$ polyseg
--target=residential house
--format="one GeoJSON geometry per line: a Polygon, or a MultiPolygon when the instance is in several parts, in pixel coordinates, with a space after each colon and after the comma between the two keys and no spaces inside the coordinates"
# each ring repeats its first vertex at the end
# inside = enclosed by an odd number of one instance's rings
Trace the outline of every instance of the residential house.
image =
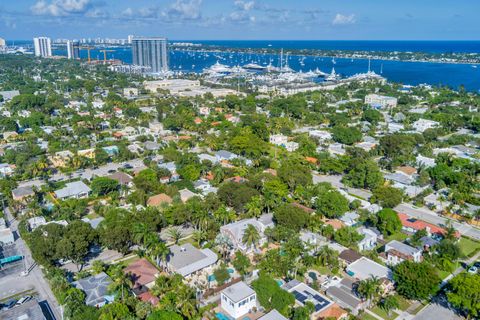
{"type": "Polygon", "coordinates": [[[131,277],[131,279],[133,282],[133,287],[134,291],[140,292],[144,287],[149,289],[153,287],[156,279],[159,275],[158,269],[154,266],[147,260],[147,259],[143,258],[133,262],[124,269],[123,272],[131,277]]]}
{"type": "Polygon", "coordinates": [[[360,216],[355,212],[346,212],[341,218],[340,216],[340,220],[345,224],[343,225],[349,226],[351,227],[356,225],[360,216]]]}
{"type": "Polygon", "coordinates": [[[118,154],[119,152],[119,148],[115,145],[111,145],[113,146],[108,146],[101,148],[110,156],[114,156],[118,154]]]}
{"type": "Polygon", "coordinates": [[[94,159],[95,157],[95,150],[94,148],[90,148],[90,149],[79,150],[77,151],[77,155],[83,157],[91,159],[94,159]]]}
{"type": "Polygon", "coordinates": [[[6,227],[5,222],[3,219],[4,218],[1,218],[3,223],[0,224],[0,247],[4,245],[6,245],[13,244],[15,240],[13,233],[10,228],[6,227]]]}
{"type": "Polygon", "coordinates": [[[357,231],[360,235],[363,235],[363,239],[358,242],[358,249],[361,251],[365,251],[372,250],[376,247],[378,239],[378,235],[375,231],[368,228],[362,227],[361,227],[357,229],[357,231]]]}
{"type": "Polygon", "coordinates": [[[266,228],[274,226],[272,214],[265,214],[257,219],[253,218],[240,220],[220,227],[220,233],[230,239],[234,247],[234,250],[240,250],[247,253],[251,252],[254,248],[248,247],[243,242],[243,236],[244,232],[249,225],[254,226],[260,234],[261,238],[258,245],[260,246],[264,244],[266,240],[264,233],[266,228]]]}
{"type": "Polygon", "coordinates": [[[173,202],[172,198],[164,193],[162,193],[157,195],[149,197],[147,201],[147,206],[154,207],[160,207],[164,205],[168,205],[172,203],[173,202]]]}
{"type": "Polygon", "coordinates": [[[365,96],[365,104],[366,104],[376,109],[394,108],[397,106],[398,100],[397,98],[375,94],[370,94],[365,96]]]}
{"type": "Polygon", "coordinates": [[[46,220],[45,217],[41,216],[37,216],[39,217],[33,217],[28,219],[27,222],[28,227],[30,231],[34,231],[37,228],[41,226],[46,224],[46,220]]]}
{"type": "Polygon", "coordinates": [[[74,198],[78,199],[88,197],[91,191],[91,190],[86,184],[81,181],[77,181],[75,182],[67,183],[64,188],[57,190],[54,192],[57,199],[65,200],[66,199],[74,198]]]}
{"type": "Polygon", "coordinates": [[[435,166],[436,164],[436,163],[435,159],[427,157],[421,156],[423,155],[418,155],[416,158],[416,162],[417,166],[421,167],[430,168],[435,166]]]}
{"type": "Polygon", "coordinates": [[[339,258],[345,265],[349,265],[355,262],[363,257],[363,256],[356,251],[351,249],[348,249],[343,251],[339,254],[339,258]]]}
{"type": "Polygon", "coordinates": [[[35,194],[34,190],[33,190],[32,186],[28,186],[24,187],[19,187],[15,189],[12,190],[12,197],[14,201],[23,201],[34,196],[35,194]]]}
{"type": "Polygon", "coordinates": [[[403,261],[407,260],[415,262],[421,262],[423,259],[422,250],[410,246],[404,243],[400,242],[396,240],[393,240],[388,243],[385,246],[386,263],[395,266],[403,261]]]}
{"type": "Polygon", "coordinates": [[[228,287],[221,292],[221,307],[228,315],[234,319],[237,319],[247,314],[257,307],[256,293],[253,289],[248,286],[245,282],[242,281],[228,287]]]}
{"type": "Polygon", "coordinates": [[[365,303],[359,298],[354,289],[356,281],[352,278],[346,277],[330,286],[326,290],[326,294],[341,307],[350,310],[353,315],[358,315],[360,311],[366,307],[365,303]]]}
{"type": "Polygon", "coordinates": [[[12,175],[14,171],[14,165],[12,165],[5,163],[1,163],[0,166],[0,177],[4,177],[12,175]]]}
{"type": "Polygon", "coordinates": [[[370,278],[374,276],[380,279],[385,279],[392,280],[392,271],[388,268],[376,262],[365,257],[361,257],[361,258],[352,263],[347,266],[346,271],[348,275],[358,280],[365,280],[370,278]]]}
{"type": "MultiPolygon", "coordinates": [[[[407,215],[402,213],[398,213],[398,216],[402,224],[402,230],[410,234],[416,233],[418,231],[422,230],[426,230],[428,236],[432,236],[436,238],[442,238],[446,232],[446,230],[442,228],[437,226],[415,218],[410,217],[407,215]]],[[[460,233],[456,230],[455,236],[460,239],[460,233]]]]}
{"type": "Polygon", "coordinates": [[[76,281],[71,284],[76,288],[82,290],[85,294],[85,304],[94,307],[99,308],[109,303],[114,301],[114,295],[108,294],[109,290],[109,286],[111,285],[112,281],[106,273],[102,272],[101,273],[84,278],[76,281]]]}
{"type": "Polygon", "coordinates": [[[416,132],[421,133],[425,132],[426,130],[435,128],[439,126],[440,124],[439,122],[425,119],[419,119],[412,124],[412,126],[416,132]]]}
{"type": "Polygon", "coordinates": [[[215,153],[215,157],[216,157],[218,162],[226,161],[230,161],[239,157],[235,154],[231,152],[225,150],[221,150],[216,152],[215,153]]]}
{"type": "Polygon", "coordinates": [[[58,168],[62,167],[66,167],[68,166],[70,161],[74,156],[72,152],[68,150],[67,150],[57,152],[52,156],[48,158],[54,167],[58,168]]]}
{"type": "Polygon", "coordinates": [[[217,255],[209,249],[198,249],[189,243],[182,245],[174,245],[170,247],[170,253],[167,259],[166,265],[168,270],[173,273],[178,273],[184,277],[188,277],[191,275],[204,270],[209,271],[213,271],[212,268],[216,263],[218,259],[217,255]]]}
{"type": "Polygon", "coordinates": [[[324,142],[332,139],[332,135],[330,132],[322,130],[311,130],[307,133],[309,133],[309,136],[323,143],[324,142]]]}
{"type": "Polygon", "coordinates": [[[199,195],[195,193],[186,188],[183,189],[179,191],[180,195],[180,198],[183,203],[187,202],[190,199],[196,196],[198,196],[199,195]]]}
{"type": "Polygon", "coordinates": [[[208,180],[204,179],[201,179],[194,182],[194,188],[198,190],[205,196],[209,194],[210,193],[217,193],[218,189],[219,188],[214,187],[210,184],[208,180]]]}
{"type": "Polygon", "coordinates": [[[260,320],[289,320],[281,314],[275,309],[272,309],[271,311],[257,319],[260,320]]]}
{"type": "Polygon", "coordinates": [[[314,309],[310,319],[316,319],[319,314],[333,305],[332,301],[315,290],[306,284],[295,279],[283,285],[281,288],[293,294],[295,298],[296,305],[303,307],[308,302],[313,303],[314,309]]]}
{"type": "Polygon", "coordinates": [[[133,185],[133,178],[129,175],[123,172],[119,171],[107,176],[107,177],[118,182],[120,185],[132,187],[133,185]]]}

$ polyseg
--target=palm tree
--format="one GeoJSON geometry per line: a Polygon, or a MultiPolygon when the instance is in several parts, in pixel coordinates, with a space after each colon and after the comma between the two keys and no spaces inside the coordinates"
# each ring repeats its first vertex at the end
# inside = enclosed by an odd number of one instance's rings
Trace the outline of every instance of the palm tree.
{"type": "Polygon", "coordinates": [[[374,300],[378,297],[380,289],[380,281],[377,277],[373,276],[370,278],[366,279],[359,282],[357,289],[357,291],[361,297],[367,301],[367,305],[370,305],[373,300],[374,300]]]}
{"type": "Polygon", "coordinates": [[[248,216],[257,218],[260,217],[263,212],[264,206],[264,200],[262,196],[253,196],[250,200],[245,206],[245,209],[248,216]]]}
{"type": "Polygon", "coordinates": [[[230,238],[220,233],[221,234],[218,234],[215,240],[216,245],[217,245],[220,252],[223,258],[225,259],[229,251],[233,246],[232,242],[230,238]]]}
{"type": "Polygon", "coordinates": [[[194,317],[197,312],[197,306],[196,308],[197,303],[194,289],[186,285],[182,285],[178,291],[177,289],[176,308],[177,312],[181,313],[185,318],[190,319],[194,317]]]}
{"type": "Polygon", "coordinates": [[[236,218],[236,215],[234,211],[230,210],[224,206],[223,205],[217,209],[213,214],[216,220],[222,223],[222,225],[224,225],[232,221],[236,218]]]}
{"type": "Polygon", "coordinates": [[[392,310],[397,309],[400,307],[399,303],[396,297],[391,295],[386,297],[381,301],[381,307],[387,312],[388,316],[390,316],[392,310]]]}
{"type": "Polygon", "coordinates": [[[120,287],[121,291],[122,302],[124,299],[124,286],[129,287],[132,285],[132,281],[129,275],[125,274],[122,269],[121,266],[116,265],[113,270],[112,273],[112,283],[110,289],[114,291],[118,290],[120,287]]]}
{"type": "Polygon", "coordinates": [[[197,246],[200,246],[203,241],[206,240],[207,236],[206,232],[201,230],[197,230],[193,232],[192,237],[195,242],[196,242],[197,246]]]}
{"type": "Polygon", "coordinates": [[[146,243],[151,235],[151,228],[145,223],[137,223],[133,225],[133,239],[136,243],[141,244],[146,244],[146,243]]]}
{"type": "Polygon", "coordinates": [[[178,243],[184,236],[180,229],[175,227],[172,228],[167,231],[169,232],[167,232],[170,239],[172,241],[176,244],[178,244],[178,243]]]}
{"type": "Polygon", "coordinates": [[[169,254],[170,254],[170,250],[169,249],[164,242],[158,242],[152,249],[150,254],[154,257],[156,262],[158,266],[162,263],[162,269],[163,267],[163,263],[161,262],[166,262],[166,260],[169,254]]]}
{"type": "Polygon", "coordinates": [[[253,247],[255,249],[259,242],[261,237],[258,231],[253,225],[249,224],[245,230],[242,239],[242,243],[246,245],[248,249],[249,248],[253,247]]]}

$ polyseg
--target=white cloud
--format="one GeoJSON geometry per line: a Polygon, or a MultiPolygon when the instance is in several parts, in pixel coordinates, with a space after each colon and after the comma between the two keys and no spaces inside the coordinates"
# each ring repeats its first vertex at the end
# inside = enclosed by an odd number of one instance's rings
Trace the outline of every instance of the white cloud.
{"type": "Polygon", "coordinates": [[[238,8],[244,11],[249,11],[255,7],[255,1],[248,1],[236,0],[235,2],[234,0],[234,5],[238,8]]]}
{"type": "Polygon", "coordinates": [[[72,14],[83,14],[87,12],[92,8],[92,4],[91,0],[53,0],[49,2],[45,0],[39,0],[30,8],[33,14],[40,15],[47,15],[59,17],[60,16],[68,16],[72,14]]]}
{"type": "Polygon", "coordinates": [[[162,16],[169,19],[192,20],[198,20],[201,18],[201,14],[200,7],[202,3],[202,0],[176,0],[166,11],[162,12],[162,16]]]}
{"type": "Polygon", "coordinates": [[[345,15],[338,13],[337,13],[332,22],[333,25],[344,25],[353,24],[357,21],[356,20],[355,14],[345,15]]]}

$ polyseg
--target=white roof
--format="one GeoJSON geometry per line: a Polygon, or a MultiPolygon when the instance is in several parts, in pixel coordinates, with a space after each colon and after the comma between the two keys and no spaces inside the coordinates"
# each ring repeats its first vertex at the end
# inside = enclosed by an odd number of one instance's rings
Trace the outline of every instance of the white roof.
{"type": "Polygon", "coordinates": [[[364,280],[372,277],[392,279],[392,273],[390,269],[380,264],[365,257],[362,257],[349,265],[346,270],[353,275],[352,276],[360,280],[364,280]]]}
{"type": "Polygon", "coordinates": [[[273,310],[261,317],[257,320],[287,320],[289,319],[280,314],[277,310],[273,309],[273,310]]]}
{"type": "Polygon", "coordinates": [[[195,272],[203,269],[217,262],[218,258],[216,254],[209,249],[203,249],[201,250],[196,248],[188,243],[182,246],[176,245],[170,247],[171,254],[169,255],[168,260],[169,265],[175,269],[174,271],[180,274],[185,277],[195,272]]]}
{"type": "Polygon", "coordinates": [[[239,302],[246,298],[250,297],[250,296],[255,294],[255,291],[246,284],[245,282],[241,281],[223,290],[222,293],[234,302],[239,302]]]}
{"type": "Polygon", "coordinates": [[[82,193],[89,193],[91,190],[86,184],[81,181],[77,181],[75,182],[67,183],[65,187],[61,189],[55,191],[55,194],[57,198],[62,198],[60,199],[67,198],[73,196],[75,196],[82,193]]]}

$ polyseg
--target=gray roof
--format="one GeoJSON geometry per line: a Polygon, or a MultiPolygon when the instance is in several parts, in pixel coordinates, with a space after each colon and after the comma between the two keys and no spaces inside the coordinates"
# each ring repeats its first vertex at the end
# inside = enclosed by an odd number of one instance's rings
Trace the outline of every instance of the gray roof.
{"type": "Polygon", "coordinates": [[[237,157],[237,155],[231,152],[225,150],[221,150],[215,153],[215,154],[218,158],[225,159],[232,159],[237,157]]]}
{"type": "Polygon", "coordinates": [[[157,143],[152,141],[146,141],[144,144],[145,149],[149,150],[151,151],[160,149],[160,144],[157,143]]]}
{"type": "Polygon", "coordinates": [[[251,296],[251,295],[255,294],[255,291],[242,281],[241,281],[223,290],[222,293],[234,302],[239,302],[246,298],[251,296]]]}
{"type": "Polygon", "coordinates": [[[361,304],[361,300],[357,297],[354,294],[349,287],[341,283],[339,286],[332,286],[327,289],[326,293],[342,306],[346,308],[355,309],[361,304]]]}
{"type": "Polygon", "coordinates": [[[405,185],[409,185],[413,183],[414,181],[415,180],[405,174],[399,173],[388,173],[390,174],[385,174],[384,177],[385,179],[401,183],[405,185]]]}
{"type": "Polygon", "coordinates": [[[57,198],[62,198],[60,199],[67,198],[73,196],[75,196],[82,193],[90,193],[91,189],[84,183],[81,181],[77,181],[75,182],[67,183],[65,187],[61,189],[55,191],[55,194],[57,198]]]}
{"type": "Polygon", "coordinates": [[[385,245],[385,251],[387,252],[392,249],[393,249],[399,252],[408,256],[412,256],[420,251],[420,250],[409,245],[403,243],[396,240],[391,241],[385,245]]]}
{"type": "Polygon", "coordinates": [[[72,283],[72,285],[81,290],[85,292],[86,296],[85,303],[90,306],[95,306],[99,304],[103,304],[105,301],[105,297],[108,296],[108,286],[113,282],[110,278],[106,273],[102,272],[102,273],[79,280],[72,283]]]}
{"type": "Polygon", "coordinates": [[[13,190],[12,191],[12,195],[15,197],[23,197],[27,196],[34,195],[34,192],[31,186],[27,186],[25,187],[19,187],[13,190]]]}
{"type": "Polygon", "coordinates": [[[9,310],[4,311],[0,311],[0,319],[5,320],[45,320],[47,319],[44,315],[41,308],[36,299],[31,300],[26,302],[19,306],[17,306],[9,310]]]}
{"type": "Polygon", "coordinates": [[[280,314],[277,310],[273,309],[273,310],[261,317],[257,320],[287,320],[289,319],[280,314]]]}
{"type": "Polygon", "coordinates": [[[80,219],[83,221],[90,224],[93,229],[96,229],[98,226],[104,219],[103,217],[100,217],[92,219],[86,218],[80,219]]]}
{"type": "Polygon", "coordinates": [[[177,245],[170,247],[170,254],[168,257],[168,263],[175,271],[183,276],[187,276],[193,273],[209,266],[215,263],[218,259],[217,255],[209,249],[198,249],[189,243],[185,243],[187,244],[181,246],[177,245]]]}

